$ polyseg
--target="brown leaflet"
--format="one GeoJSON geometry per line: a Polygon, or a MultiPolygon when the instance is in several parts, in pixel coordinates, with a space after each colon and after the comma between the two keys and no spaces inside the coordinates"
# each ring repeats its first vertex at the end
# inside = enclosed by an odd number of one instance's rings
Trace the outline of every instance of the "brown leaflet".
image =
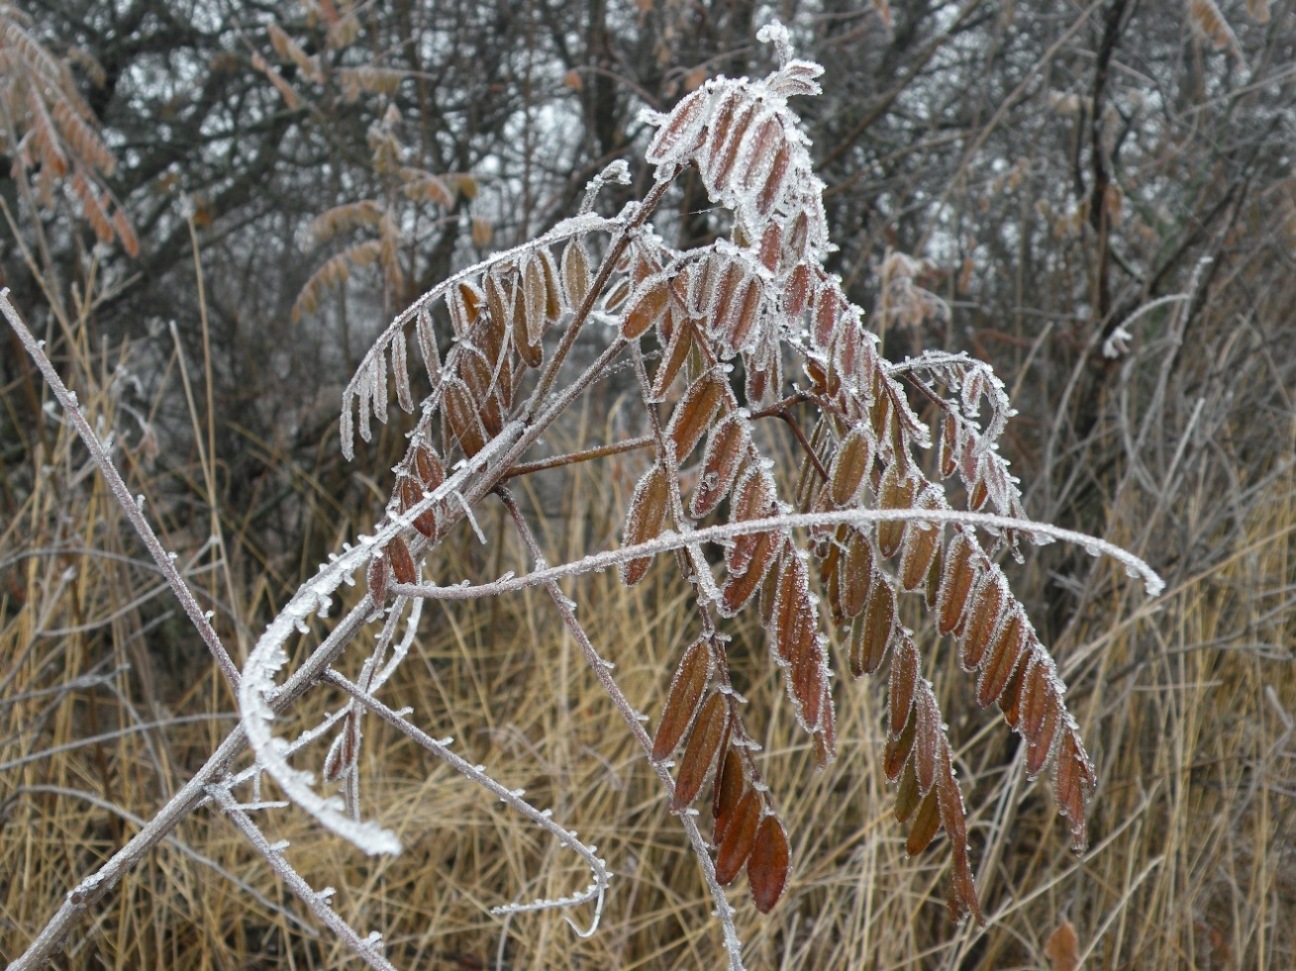
{"type": "Polygon", "coordinates": [[[580,238],[572,238],[564,249],[562,257],[561,270],[567,300],[573,308],[579,308],[585,299],[591,286],[591,273],[589,256],[580,238]]]}
{"type": "Polygon", "coordinates": [[[768,573],[778,548],[779,538],[777,532],[763,532],[755,535],[756,541],[743,573],[735,575],[731,572],[728,581],[723,589],[721,601],[718,609],[722,616],[729,617],[735,616],[750,600],[768,573]]]}
{"type": "Polygon", "coordinates": [[[715,691],[707,698],[698,714],[679,765],[672,807],[677,811],[689,806],[695,801],[712,769],[725,736],[728,714],[724,695],[715,691]]]}
{"type": "Polygon", "coordinates": [[[898,784],[893,812],[897,822],[904,823],[910,819],[922,800],[922,796],[919,792],[917,780],[912,761],[904,763],[898,784]]]}
{"type": "Polygon", "coordinates": [[[748,880],[753,899],[759,912],[768,914],[777,903],[785,888],[790,868],[790,849],[786,834],[780,821],[773,815],[766,815],[760,821],[752,850],[747,862],[748,880]]]}
{"type": "MultiPolygon", "coordinates": [[[[423,496],[419,487],[411,477],[402,477],[398,486],[400,497],[401,512],[406,512],[422,500],[423,496]]],[[[434,540],[437,532],[437,523],[435,514],[430,507],[418,515],[412,522],[415,528],[426,537],[434,540]]]]}
{"type": "Polygon", "coordinates": [[[937,599],[938,613],[938,630],[940,634],[947,635],[956,632],[962,624],[969,595],[978,577],[974,556],[975,550],[974,543],[960,530],[950,542],[944,574],[937,599]]]}
{"type": "Polygon", "coordinates": [[[375,555],[371,560],[366,575],[366,580],[370,598],[377,607],[384,604],[386,599],[389,570],[385,556],[375,555]]]}
{"type": "Polygon", "coordinates": [[[741,465],[750,455],[750,437],[745,422],[735,415],[729,415],[713,427],[704,451],[698,481],[690,506],[691,515],[700,519],[713,511],[730,491],[738,475],[741,465]]]}
{"type": "Polygon", "coordinates": [[[444,481],[444,467],[440,459],[432,449],[425,445],[418,445],[414,453],[414,467],[425,491],[431,492],[438,488],[444,481]]]}
{"type": "Polygon", "coordinates": [[[942,477],[947,478],[953,475],[958,466],[957,457],[957,419],[951,414],[947,414],[942,421],[942,429],[940,439],[939,464],[942,477]]]}
{"type": "Polygon", "coordinates": [[[732,817],[724,828],[722,837],[717,828],[717,853],[715,863],[716,880],[723,886],[732,882],[748,860],[756,841],[757,830],[761,819],[761,805],[759,794],[753,789],[747,789],[739,798],[732,812],[732,817]]]}
{"type": "Polygon", "coordinates": [[[1028,777],[1033,780],[1046,766],[1053,747],[1058,725],[1062,718],[1061,706],[1055,694],[1047,690],[1035,736],[1030,739],[1027,749],[1026,762],[1028,777]]]}
{"type": "Polygon", "coordinates": [[[821,293],[815,310],[812,333],[812,338],[817,348],[827,348],[830,342],[844,308],[834,288],[825,288],[821,293]]]}
{"type": "Polygon", "coordinates": [[[771,273],[777,270],[782,247],[782,226],[776,222],[770,222],[762,235],[758,251],[758,259],[771,273]]]}
{"type": "Polygon", "coordinates": [[[912,716],[907,719],[903,730],[897,735],[889,736],[884,755],[884,771],[889,782],[896,783],[908,761],[912,750],[917,730],[917,718],[912,716]]]}
{"type": "Polygon", "coordinates": [[[735,817],[736,809],[745,789],[745,772],[738,752],[732,745],[727,748],[714,782],[712,800],[712,812],[714,820],[714,839],[718,845],[723,839],[725,831],[735,817]]]}
{"type": "Polygon", "coordinates": [[[802,263],[795,266],[788,279],[783,292],[785,314],[790,318],[797,318],[811,302],[814,295],[810,270],[806,264],[802,263]]]}
{"type": "Polygon", "coordinates": [[[705,149],[708,157],[704,160],[700,158],[702,151],[698,153],[701,168],[703,163],[709,171],[715,162],[732,126],[735,113],[743,100],[735,90],[729,89],[722,97],[719,105],[707,113],[708,121],[705,149]]]}
{"type": "Polygon", "coordinates": [[[528,344],[533,346],[539,344],[546,323],[549,299],[543,267],[539,255],[532,252],[523,265],[520,282],[521,298],[518,305],[524,309],[525,331],[528,344]]]}
{"type": "Polygon", "coordinates": [[[791,666],[789,684],[790,692],[799,704],[803,720],[808,728],[812,729],[819,725],[821,703],[823,699],[824,686],[822,656],[818,643],[813,611],[809,612],[810,623],[806,623],[806,611],[802,612],[801,633],[791,655],[791,666]]]}
{"type": "Polygon", "coordinates": [[[684,322],[673,329],[664,351],[652,384],[650,402],[659,402],[664,400],[670,387],[686,362],[693,343],[693,327],[684,322]]]}
{"type": "Polygon", "coordinates": [[[458,378],[451,376],[444,381],[443,389],[442,414],[454,439],[458,441],[466,457],[472,457],[486,445],[487,437],[477,406],[466,384],[458,378]]]}
{"type": "Polygon", "coordinates": [[[915,591],[926,583],[928,573],[935,558],[940,544],[940,528],[930,524],[923,528],[916,522],[910,524],[909,540],[905,545],[901,558],[900,575],[902,589],[906,591],[915,591]]]}
{"type": "MultiPolygon", "coordinates": [[[[780,145],[775,155],[757,201],[757,211],[763,216],[768,217],[782,197],[787,173],[792,154],[786,145],[780,145]]],[[[793,254],[798,261],[804,254],[804,248],[799,252],[793,254]]]]}
{"type": "MultiPolygon", "coordinates": [[[[733,491],[729,522],[736,523],[766,517],[774,510],[775,486],[769,474],[753,463],[738,478],[733,491]]],[[[726,566],[732,576],[746,572],[758,541],[759,533],[736,536],[725,552],[726,566]]]]}
{"type": "Polygon", "coordinates": [[[754,349],[745,355],[744,360],[746,370],[745,388],[749,404],[770,405],[779,395],[783,385],[782,362],[778,344],[772,329],[766,329],[754,349]]]}
{"type": "Polygon", "coordinates": [[[747,137],[756,115],[756,106],[751,102],[745,102],[735,113],[731,130],[725,139],[723,151],[716,164],[716,156],[714,152],[711,157],[712,165],[711,177],[715,184],[716,191],[723,192],[734,184],[734,169],[740,148],[747,137]]]}
{"type": "MultiPolygon", "coordinates": [[[[625,545],[632,546],[653,539],[662,531],[667,518],[670,496],[668,475],[664,467],[657,463],[640,480],[631,499],[623,532],[625,545]]],[[[633,586],[643,579],[651,563],[652,557],[643,557],[626,562],[620,566],[622,582],[628,586],[633,586]]]]}
{"type": "Polygon", "coordinates": [[[1005,721],[1014,729],[1019,727],[1024,679],[1032,653],[1031,649],[1023,649],[1020,654],[1014,669],[997,702],[1005,721]]]}
{"type": "Polygon", "coordinates": [[[1000,623],[1006,606],[1007,596],[1006,585],[997,569],[987,572],[973,594],[972,602],[969,608],[960,656],[961,664],[965,671],[974,671],[980,664],[983,656],[991,644],[993,635],[1000,623]]]}
{"type": "Polygon", "coordinates": [[[702,137],[705,111],[711,93],[706,88],[700,88],[681,100],[671,112],[662,128],[655,135],[644,156],[650,164],[660,164],[674,155],[687,156],[696,150],[702,137]]]}
{"type": "Polygon", "coordinates": [[[745,189],[752,189],[760,179],[771,157],[783,143],[784,137],[777,115],[770,113],[759,123],[749,141],[750,146],[746,163],[740,176],[740,184],[745,189]]]}
{"type": "Polygon", "coordinates": [[[936,781],[937,762],[944,742],[940,715],[935,699],[930,690],[923,690],[918,694],[915,707],[915,719],[916,725],[914,751],[914,766],[920,793],[927,795],[936,781]]]}
{"type": "Polygon", "coordinates": [[[978,701],[981,707],[986,707],[1000,696],[1018,662],[1024,643],[1026,628],[1024,615],[1020,607],[1016,605],[1002,624],[987,658],[982,668],[978,685],[978,701]]]}
{"type": "Polygon", "coordinates": [[[622,279],[604,296],[604,307],[609,313],[617,310],[625,301],[631,292],[630,282],[626,279],[622,279]]]}
{"type": "Polygon", "coordinates": [[[386,548],[386,557],[391,567],[392,574],[398,583],[407,584],[412,584],[416,582],[417,576],[416,567],[409,550],[403,539],[399,536],[394,536],[386,548]]]}
{"type": "Polygon", "coordinates": [[[940,828],[940,817],[938,795],[935,791],[929,791],[920,804],[914,817],[906,842],[906,850],[909,856],[916,856],[928,847],[940,828]]]}
{"type": "Polygon", "coordinates": [[[762,289],[760,281],[753,277],[747,280],[741,291],[731,305],[731,311],[727,319],[716,321],[719,336],[730,354],[748,347],[757,322],[761,305],[762,289]]]}
{"type": "Polygon", "coordinates": [[[342,730],[328,750],[322,769],[322,775],[325,782],[335,783],[354,767],[359,756],[360,736],[356,717],[353,713],[345,719],[342,730]]]}
{"type": "Polygon", "coordinates": [[[1069,820],[1072,834],[1072,849],[1081,853],[1087,844],[1085,818],[1085,811],[1089,797],[1097,786],[1093,768],[1085,752],[1074,727],[1068,727],[1061,737],[1055,762],[1055,790],[1061,813],[1069,820]]]}
{"type": "Polygon", "coordinates": [[[709,428],[725,397],[727,386],[723,378],[715,370],[703,373],[688,389],[683,398],[676,407],[666,431],[666,436],[673,442],[676,462],[681,464],[690,455],[709,428]]]}
{"type": "Polygon", "coordinates": [[[713,271],[716,278],[715,295],[712,304],[712,310],[707,330],[711,336],[716,337],[722,332],[724,325],[731,317],[734,306],[740,302],[740,292],[748,278],[742,266],[735,259],[726,263],[722,271],[713,271]]]}
{"type": "MultiPolygon", "coordinates": [[[[914,479],[908,476],[902,477],[899,471],[899,462],[893,461],[888,467],[882,478],[879,490],[878,507],[885,510],[907,509],[912,506],[916,484],[914,479]]],[[[900,549],[905,539],[906,523],[902,520],[880,522],[877,529],[878,549],[883,558],[891,559],[900,549]]]]}
{"type": "Polygon", "coordinates": [[[942,747],[941,758],[941,775],[936,788],[942,825],[950,841],[953,860],[951,879],[951,914],[956,921],[966,914],[971,914],[978,923],[983,925],[985,921],[977,897],[975,881],[969,864],[965,812],[960,789],[954,775],[948,745],[942,747]]]}
{"type": "Polygon", "coordinates": [[[874,570],[869,589],[868,603],[862,617],[857,618],[852,629],[850,664],[853,676],[858,677],[875,672],[881,664],[895,628],[895,600],[890,584],[880,572],[874,570]]]}
{"type": "Polygon", "coordinates": [[[668,280],[659,279],[644,288],[624,316],[621,329],[623,337],[628,340],[636,340],[660,319],[666,310],[670,297],[668,280]]]}
{"type": "Polygon", "coordinates": [[[663,709],[652,751],[652,759],[660,762],[674,752],[692,720],[701,701],[702,695],[710,679],[713,665],[709,644],[704,640],[699,640],[689,647],[680,662],[672,681],[666,702],[663,709]]]}
{"type": "Polygon", "coordinates": [[[872,584],[873,566],[873,554],[872,545],[866,535],[858,530],[852,529],[838,571],[840,605],[845,617],[853,619],[863,613],[868,603],[872,584]]]}
{"type": "Polygon", "coordinates": [[[890,729],[892,734],[899,734],[908,719],[916,689],[918,677],[918,656],[912,641],[907,637],[903,637],[894,652],[890,677],[889,708],[890,729]]]}
{"type": "Polygon", "coordinates": [[[832,501],[839,508],[850,506],[856,499],[872,461],[872,449],[870,440],[856,427],[847,434],[838,447],[830,471],[829,484],[832,501]]]}
{"type": "Polygon", "coordinates": [[[548,248],[542,248],[536,251],[535,255],[543,274],[546,295],[545,310],[546,325],[556,322],[562,314],[564,309],[564,296],[562,287],[559,281],[559,272],[555,259],[548,248]]]}

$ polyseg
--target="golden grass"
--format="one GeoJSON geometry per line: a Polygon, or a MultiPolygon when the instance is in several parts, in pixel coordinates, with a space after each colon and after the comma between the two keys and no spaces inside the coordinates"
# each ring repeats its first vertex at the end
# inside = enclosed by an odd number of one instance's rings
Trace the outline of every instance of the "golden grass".
{"type": "MultiPolygon", "coordinates": [[[[1112,564],[1097,564],[1084,579],[1079,611],[1055,646],[1100,777],[1087,855],[1075,858],[1045,785],[1027,785],[1005,726],[974,706],[967,679],[928,628],[916,634],[958,749],[986,928],[945,919],[943,843],[909,861],[882,776],[882,681],[838,684],[840,759],[818,773],[755,627],[732,630],[734,665],[765,747],[762,764],[791,837],[796,871],[788,895],[768,918],[757,915],[741,878],[731,892],[749,968],[1048,968],[1045,943],[1064,915],[1076,925],[1087,967],[1283,968],[1296,966],[1296,855],[1291,827],[1296,796],[1296,612],[1296,479],[1289,468],[1251,495],[1238,533],[1224,534],[1207,513],[1212,497],[1185,489],[1175,501],[1187,535],[1211,556],[1173,568],[1169,593],[1148,605],[1112,564]]],[[[454,969],[718,967],[721,941],[697,867],[651,773],[541,592],[427,608],[417,648],[383,698],[435,736],[454,735],[457,750],[597,845],[616,873],[599,932],[582,941],[555,912],[494,919],[490,906],[580,890],[588,878],[572,854],[385,726],[367,722],[362,809],[398,831],[407,849],[397,859],[367,859],[293,810],[269,810],[260,822],[314,887],[336,886],[335,907],[362,930],[381,929],[397,966],[454,969]]],[[[189,776],[232,725],[232,700],[167,604],[167,595],[67,430],[47,424],[41,471],[12,488],[22,499],[0,537],[0,923],[0,959],[17,956],[75,882],[110,854],[189,776]]],[[[331,968],[358,963],[310,920],[225,820],[203,808],[115,890],[67,944],[61,967],[331,968]]],[[[655,721],[674,662],[696,632],[668,564],[659,562],[644,585],[628,593],[610,572],[571,581],[567,591],[629,698],[655,721]]],[[[632,459],[535,476],[518,491],[545,514],[540,533],[552,560],[613,544],[637,467],[632,459]]],[[[196,586],[213,600],[219,631],[244,649],[269,610],[286,597],[244,559],[220,567],[192,541],[178,550],[196,586]]],[[[480,519],[492,543],[482,548],[464,527],[430,565],[435,576],[484,578],[527,566],[493,510],[480,519]]],[[[1135,552],[1158,563],[1157,513],[1128,498],[1107,516],[1135,552]]],[[[315,534],[336,538],[365,524],[341,522],[306,482],[302,502],[320,502],[315,534]]],[[[104,370],[80,375],[90,413],[113,409],[104,370]]],[[[342,700],[317,688],[292,716],[304,728],[342,700]]],[[[164,494],[142,455],[127,456],[128,476],[144,495],[164,494]]],[[[229,549],[254,547],[229,510],[219,510],[229,549]]]]}

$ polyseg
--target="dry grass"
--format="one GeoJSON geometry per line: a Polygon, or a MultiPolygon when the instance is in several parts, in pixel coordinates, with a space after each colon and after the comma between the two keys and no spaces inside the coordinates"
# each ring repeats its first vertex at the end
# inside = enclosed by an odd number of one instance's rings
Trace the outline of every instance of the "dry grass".
{"type": "MultiPolygon", "coordinates": [[[[1189,449],[1174,479],[1173,504],[1121,487],[1107,513],[1114,539],[1169,567],[1170,591],[1153,604],[1139,603],[1114,567],[1084,560],[1076,610],[1056,646],[1101,775],[1089,853],[1076,860],[1044,786],[1028,787],[1001,726],[978,713],[948,651],[928,632],[918,631],[943,710],[950,713],[972,814],[970,825],[988,926],[950,925],[944,914],[940,848],[910,862],[883,783],[880,683],[838,685],[841,757],[827,772],[817,773],[754,627],[736,633],[733,655],[765,746],[764,766],[792,838],[796,872],[789,895],[767,919],[755,914],[741,885],[732,893],[751,968],[1048,967],[1044,943],[1063,915],[1075,923],[1090,967],[1288,967],[1296,963],[1296,862],[1292,850],[1296,698],[1291,649],[1296,640],[1296,477],[1279,465],[1236,470],[1238,499],[1224,516],[1203,466],[1215,452],[1189,449]]],[[[397,965],[424,968],[662,968],[713,966],[721,946],[698,869],[654,779],[542,595],[534,592],[490,602],[430,606],[417,651],[385,698],[435,735],[454,735],[458,749],[596,843],[617,874],[599,933],[580,941],[556,914],[527,914],[503,923],[485,913],[492,904],[574,891],[587,877],[572,856],[412,745],[375,725],[366,739],[364,809],[398,831],[408,850],[397,859],[366,859],[292,810],[270,811],[264,825],[314,887],[337,886],[336,907],[359,927],[383,929],[397,965]]],[[[63,427],[45,422],[42,474],[10,481],[22,501],[3,531],[0,654],[0,957],[14,958],[71,886],[150,816],[232,725],[232,700],[188,642],[106,493],[63,427]]],[[[122,884],[67,948],[65,967],[331,968],[348,962],[347,952],[313,927],[231,825],[203,810],[122,884]]],[[[610,573],[581,579],[568,590],[630,699],[655,719],[673,663],[690,638],[681,592],[659,568],[644,587],[627,593],[610,573]]],[[[639,466],[628,462],[533,476],[523,494],[547,511],[545,543],[554,558],[613,543],[639,466]]],[[[281,594],[206,555],[195,558],[190,579],[214,599],[222,631],[247,633],[281,594]]],[[[514,543],[478,546],[468,529],[440,551],[439,575],[485,577],[524,565],[514,543]]],[[[106,368],[83,367],[80,382],[90,413],[113,411],[106,368]]],[[[341,701],[317,690],[297,712],[303,726],[341,701]]],[[[137,454],[133,489],[166,495],[137,454]]],[[[226,547],[248,545],[230,517],[226,547]]],[[[197,553],[177,531],[182,564],[197,553]]],[[[486,516],[482,527],[503,537],[505,525],[486,516]]]]}

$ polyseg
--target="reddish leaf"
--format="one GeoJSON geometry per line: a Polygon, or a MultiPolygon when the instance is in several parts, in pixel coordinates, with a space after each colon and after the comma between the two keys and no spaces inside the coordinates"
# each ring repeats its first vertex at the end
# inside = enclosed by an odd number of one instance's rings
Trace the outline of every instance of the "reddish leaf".
{"type": "Polygon", "coordinates": [[[442,413],[453,437],[458,441],[466,456],[471,457],[481,450],[485,445],[487,437],[477,406],[464,382],[454,377],[448,377],[445,382],[443,392],[442,413]]]}
{"type": "Polygon", "coordinates": [[[940,541],[940,529],[934,525],[924,529],[916,523],[911,523],[908,532],[908,540],[902,554],[900,569],[901,584],[904,591],[914,591],[925,584],[929,570],[936,556],[940,541]]]}
{"type": "Polygon", "coordinates": [[[931,790],[936,778],[937,762],[942,748],[943,738],[939,712],[934,698],[930,690],[924,690],[919,693],[915,709],[916,726],[914,752],[914,766],[920,793],[926,794],[931,790]]]}
{"type": "MultiPolygon", "coordinates": [[[[915,488],[915,480],[900,474],[898,462],[893,461],[883,476],[879,491],[878,502],[879,508],[889,510],[908,508],[912,506],[915,488]]],[[[879,522],[877,531],[879,551],[884,558],[891,558],[898,552],[904,539],[906,525],[903,520],[879,522]]]]}
{"type": "MultiPolygon", "coordinates": [[[[777,151],[757,201],[758,212],[763,216],[768,216],[781,198],[791,157],[791,153],[786,145],[781,145],[777,151]]],[[[804,255],[804,244],[800,249],[792,251],[792,258],[797,261],[804,255]]]]}
{"type": "Polygon", "coordinates": [[[903,823],[910,819],[922,800],[922,796],[919,791],[916,774],[911,760],[904,764],[899,780],[893,812],[897,821],[903,823]]]}
{"type": "Polygon", "coordinates": [[[577,237],[568,242],[563,252],[561,269],[566,296],[573,308],[579,308],[585,299],[591,284],[591,278],[589,257],[582,243],[577,237]]]}
{"type": "Polygon", "coordinates": [[[669,303],[669,290],[668,281],[662,279],[644,288],[624,317],[621,330],[622,336],[628,340],[636,340],[661,318],[669,303]]]}
{"type": "Polygon", "coordinates": [[[690,507],[693,517],[702,518],[715,509],[733,486],[742,462],[748,458],[750,451],[750,440],[746,424],[736,416],[730,416],[716,425],[709,438],[704,452],[698,481],[690,507]]]}
{"type": "Polygon", "coordinates": [[[843,614],[849,618],[858,617],[868,604],[873,578],[873,556],[872,545],[864,534],[856,530],[852,530],[839,570],[840,601],[843,614]]]}
{"type": "Polygon", "coordinates": [[[858,429],[853,429],[842,441],[837,450],[830,473],[829,486],[832,502],[839,508],[845,508],[853,503],[872,461],[871,446],[867,437],[858,429]]]}
{"type": "Polygon", "coordinates": [[[724,737],[728,714],[724,696],[716,691],[704,703],[695,722],[679,766],[672,808],[680,810],[695,801],[714,764],[724,737]]]}
{"type": "Polygon", "coordinates": [[[891,734],[899,734],[908,718],[909,711],[913,701],[918,677],[918,659],[916,650],[908,637],[902,637],[893,655],[890,679],[889,715],[891,734]]]}
{"type": "Polygon", "coordinates": [[[978,687],[978,702],[983,708],[1000,696],[1017,663],[1023,645],[1025,632],[1025,620],[1020,607],[1013,610],[1002,625],[980,675],[978,687]]]}
{"type": "Polygon", "coordinates": [[[868,603],[863,617],[857,619],[852,629],[850,664],[852,672],[856,677],[874,673],[880,665],[891,639],[895,624],[895,600],[890,585],[882,575],[875,572],[870,588],[868,603]]]}
{"type": "Polygon", "coordinates": [[[644,158],[651,164],[659,164],[675,156],[686,156],[695,150],[701,137],[705,112],[711,94],[704,88],[699,88],[680,101],[672,111],[649,145],[644,158]]]}
{"type": "Polygon", "coordinates": [[[784,313],[791,318],[797,318],[810,303],[813,295],[811,274],[808,266],[801,262],[793,270],[789,276],[784,291],[784,313]]]}
{"type": "Polygon", "coordinates": [[[432,450],[424,445],[419,445],[414,452],[414,466],[425,492],[434,492],[444,481],[444,467],[440,460],[432,450]]]}
{"type": "Polygon", "coordinates": [[[747,862],[748,879],[754,902],[761,913],[769,913],[783,894],[789,874],[790,864],[790,849],[785,831],[775,815],[765,815],[758,826],[754,845],[747,862]]]}
{"type": "Polygon", "coordinates": [[[709,646],[705,640],[698,640],[686,651],[675,673],[659,724],[652,751],[652,758],[658,762],[674,752],[698,708],[703,693],[709,681],[712,670],[712,658],[709,646]]]}
{"type": "Polygon", "coordinates": [[[675,327],[665,349],[654,378],[651,390],[652,401],[660,401],[664,399],[670,386],[682,369],[693,344],[693,327],[680,325],[675,327]]]}
{"type": "Polygon", "coordinates": [[[713,371],[708,371],[699,377],[686,392],[684,397],[676,407],[665,435],[674,443],[676,460],[680,464],[687,458],[710,427],[713,419],[724,398],[727,386],[722,377],[713,371]]]}
{"type": "Polygon", "coordinates": [[[385,604],[388,578],[388,568],[386,560],[383,556],[374,556],[371,560],[367,571],[366,579],[371,600],[377,607],[385,604]]]}
{"type": "Polygon", "coordinates": [[[1050,959],[1051,971],[1077,971],[1080,965],[1078,937],[1075,928],[1067,918],[1063,917],[1059,925],[1050,936],[1045,946],[1045,955],[1050,959]]]}
{"type": "Polygon", "coordinates": [[[917,719],[911,715],[906,722],[903,731],[897,735],[890,736],[885,749],[884,758],[884,770],[889,782],[895,783],[909,758],[917,732],[917,719]]]}
{"type": "MultiPolygon", "coordinates": [[[[636,545],[654,538],[662,531],[668,515],[670,498],[669,481],[665,468],[659,464],[654,466],[639,480],[627,511],[627,518],[623,533],[626,546],[636,545]]],[[[629,587],[642,580],[651,563],[651,557],[644,557],[621,564],[621,580],[629,587]]]]}
{"type": "Polygon", "coordinates": [[[940,817],[937,792],[933,790],[927,793],[920,804],[914,818],[906,843],[906,849],[909,856],[915,856],[923,851],[930,843],[940,829],[940,817]]]}
{"type": "Polygon", "coordinates": [[[758,827],[761,820],[761,803],[758,793],[753,789],[748,789],[741,796],[733,812],[732,818],[725,828],[723,837],[719,837],[715,865],[716,879],[722,885],[728,885],[738,874],[748,859],[755,844],[758,827]]]}
{"type": "MultiPolygon", "coordinates": [[[[407,512],[423,499],[420,488],[411,477],[402,477],[399,482],[400,503],[402,512],[407,512]]],[[[414,527],[425,536],[434,539],[437,531],[437,523],[435,513],[429,508],[418,515],[413,521],[414,527]]]]}
{"type": "Polygon", "coordinates": [[[975,670],[979,665],[987,649],[991,646],[992,636],[1000,624],[1004,611],[1007,594],[1002,576],[997,570],[987,574],[975,591],[966,626],[960,657],[963,668],[968,671],[975,670]]]}
{"type": "Polygon", "coordinates": [[[1086,845],[1085,809],[1090,796],[1096,787],[1096,780],[1092,766],[1081,744],[1074,728],[1070,728],[1062,734],[1056,758],[1056,794],[1062,814],[1068,818],[1072,833],[1072,848],[1077,852],[1083,851],[1086,845]]]}
{"type": "Polygon", "coordinates": [[[745,774],[740,755],[731,745],[726,750],[713,787],[712,811],[715,822],[714,838],[717,844],[721,842],[727,828],[733,819],[737,807],[745,789],[745,774]]]}
{"type": "Polygon", "coordinates": [[[734,575],[732,573],[722,592],[722,598],[719,610],[722,615],[728,617],[735,616],[750,600],[759,587],[774,559],[778,544],[778,534],[773,532],[756,533],[756,544],[748,561],[747,568],[742,574],[734,575]]]}
{"type": "Polygon", "coordinates": [[[414,584],[417,578],[416,567],[409,550],[403,539],[399,536],[394,536],[386,548],[386,556],[390,564],[393,575],[398,583],[407,584],[414,584]]]}
{"type": "Polygon", "coordinates": [[[943,636],[956,631],[962,623],[969,594],[977,577],[973,556],[975,551],[972,543],[963,532],[958,532],[951,541],[946,559],[946,567],[937,600],[939,610],[938,619],[938,630],[943,636]]]}

